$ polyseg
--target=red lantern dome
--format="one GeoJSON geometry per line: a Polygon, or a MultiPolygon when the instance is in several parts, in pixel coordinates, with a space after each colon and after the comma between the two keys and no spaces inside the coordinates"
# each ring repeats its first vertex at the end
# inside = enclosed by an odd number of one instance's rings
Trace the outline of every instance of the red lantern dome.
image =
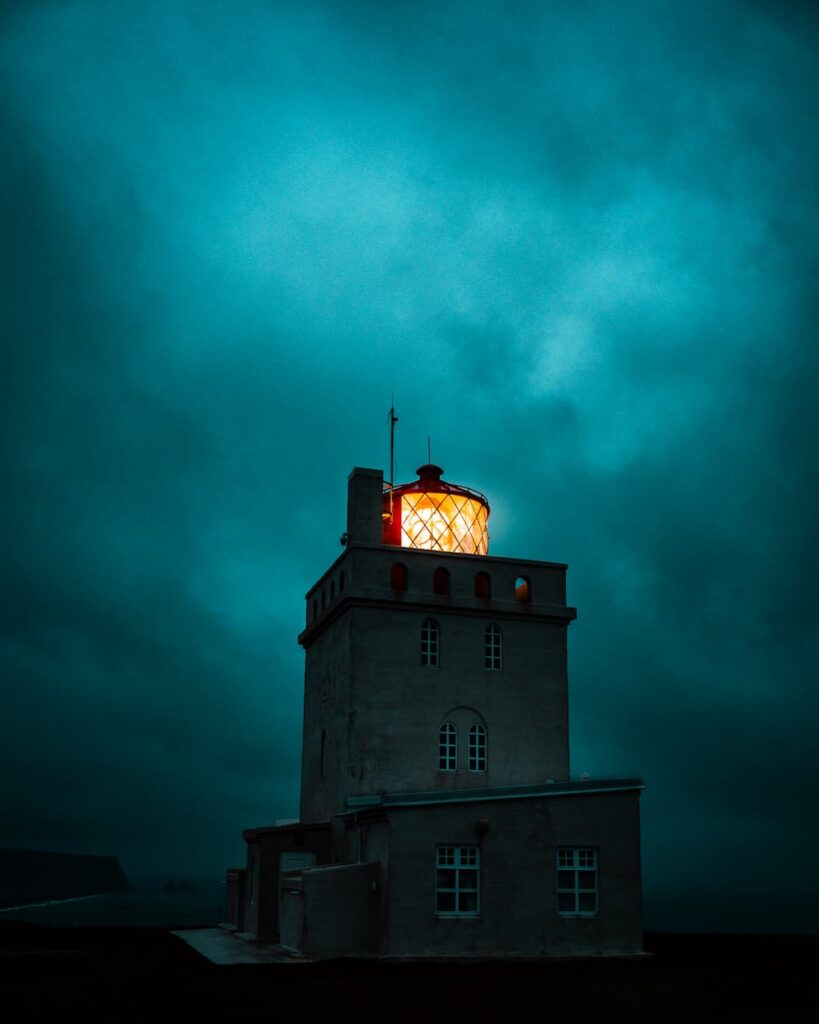
{"type": "Polygon", "coordinates": [[[484,555],[488,553],[488,520],[491,510],[485,496],[472,489],[448,483],[441,479],[443,469],[429,463],[416,470],[419,480],[401,485],[385,492],[385,509],[383,523],[383,543],[399,546],[446,552],[484,555]]]}

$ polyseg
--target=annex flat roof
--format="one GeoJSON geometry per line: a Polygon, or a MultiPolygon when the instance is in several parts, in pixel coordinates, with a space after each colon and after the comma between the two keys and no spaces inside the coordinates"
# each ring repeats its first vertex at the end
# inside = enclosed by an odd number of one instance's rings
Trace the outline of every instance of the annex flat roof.
{"type": "Polygon", "coordinates": [[[645,788],[641,778],[615,778],[552,782],[502,787],[472,788],[440,791],[352,796],[347,798],[346,805],[348,811],[377,807],[403,807],[480,802],[541,797],[556,797],[640,790],[645,788]]]}

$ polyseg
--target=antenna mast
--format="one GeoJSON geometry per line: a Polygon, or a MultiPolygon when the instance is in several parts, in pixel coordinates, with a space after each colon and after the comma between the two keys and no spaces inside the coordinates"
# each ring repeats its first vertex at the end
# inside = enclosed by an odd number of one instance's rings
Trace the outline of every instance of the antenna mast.
{"type": "Polygon", "coordinates": [[[388,418],[390,425],[390,484],[389,488],[390,492],[390,521],[392,518],[392,493],[394,489],[394,454],[395,426],[399,419],[394,407],[394,396],[391,396],[391,407],[388,414],[388,418]]]}

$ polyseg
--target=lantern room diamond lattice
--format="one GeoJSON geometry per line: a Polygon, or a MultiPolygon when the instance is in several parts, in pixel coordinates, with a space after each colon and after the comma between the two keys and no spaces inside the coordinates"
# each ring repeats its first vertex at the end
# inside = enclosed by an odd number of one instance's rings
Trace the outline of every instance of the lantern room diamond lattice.
{"type": "Polygon", "coordinates": [[[401,497],[401,546],[421,549],[470,554],[486,555],[488,550],[487,508],[481,502],[465,495],[454,493],[439,493],[428,491],[404,493],[401,497]]]}

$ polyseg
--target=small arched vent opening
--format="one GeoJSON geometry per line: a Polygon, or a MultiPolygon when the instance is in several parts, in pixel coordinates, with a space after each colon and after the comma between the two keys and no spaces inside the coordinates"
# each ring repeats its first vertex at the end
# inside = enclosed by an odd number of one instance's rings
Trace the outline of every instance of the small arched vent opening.
{"type": "Polygon", "coordinates": [[[408,585],[408,568],[402,563],[394,563],[391,568],[391,589],[396,592],[406,592],[408,585]]]}
{"type": "Polygon", "coordinates": [[[445,596],[450,594],[450,573],[444,568],[439,568],[434,571],[433,578],[433,593],[437,595],[445,596]]]}

